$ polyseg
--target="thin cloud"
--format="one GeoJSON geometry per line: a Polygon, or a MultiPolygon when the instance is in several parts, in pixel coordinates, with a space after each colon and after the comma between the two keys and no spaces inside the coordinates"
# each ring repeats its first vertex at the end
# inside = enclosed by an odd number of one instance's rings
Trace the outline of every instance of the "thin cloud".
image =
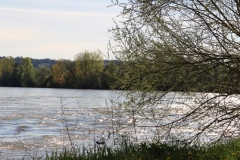
{"type": "Polygon", "coordinates": [[[95,50],[100,49],[103,53],[107,53],[107,45],[109,37],[108,29],[114,25],[112,18],[116,17],[118,13],[112,11],[102,9],[102,7],[85,7],[78,8],[78,6],[73,6],[70,4],[66,7],[62,4],[60,5],[51,1],[54,4],[48,5],[38,5],[34,3],[34,5],[28,5],[29,9],[22,6],[14,5],[16,6],[0,6],[0,29],[0,52],[7,56],[27,56],[35,58],[56,58],[60,57],[68,59],[72,59],[76,53],[86,50],[95,50]]]}
{"type": "Polygon", "coordinates": [[[117,14],[109,13],[93,13],[81,12],[77,12],[61,11],[46,10],[28,9],[18,8],[4,7],[0,7],[0,13],[2,9],[2,11],[18,12],[33,13],[50,14],[64,15],[75,16],[93,17],[107,17],[109,18],[117,16],[115,15],[117,14]]]}

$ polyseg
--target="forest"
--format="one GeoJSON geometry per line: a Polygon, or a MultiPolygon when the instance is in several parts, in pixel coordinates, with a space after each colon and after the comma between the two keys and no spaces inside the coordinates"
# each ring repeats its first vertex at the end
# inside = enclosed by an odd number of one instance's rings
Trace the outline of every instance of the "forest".
{"type": "Polygon", "coordinates": [[[98,52],[83,51],[85,52],[80,53],[75,56],[73,61],[61,59],[57,60],[45,59],[37,60],[39,59],[32,59],[29,57],[19,57],[15,58],[11,57],[0,57],[0,86],[11,87],[29,87],[52,88],[63,88],[86,89],[110,89],[111,84],[114,82],[114,77],[110,76],[111,74],[117,66],[115,61],[109,61],[103,60],[102,55],[98,52]]]}
{"type": "MultiPolygon", "coordinates": [[[[167,64],[162,62],[152,63],[152,60],[148,63],[144,60],[134,59],[125,61],[123,60],[104,60],[99,52],[85,51],[74,56],[74,61],[62,59],[57,60],[45,59],[33,59],[29,57],[0,57],[0,86],[9,87],[28,87],[51,88],[62,88],[85,89],[107,89],[130,90],[143,90],[141,89],[160,91],[165,91],[169,90],[176,91],[207,92],[222,92],[222,90],[230,90],[234,93],[240,93],[239,89],[240,87],[232,86],[232,81],[225,84],[225,88],[214,88],[213,83],[217,85],[220,73],[222,79],[235,79],[236,74],[232,73],[231,76],[222,74],[225,71],[232,72],[227,67],[217,66],[213,63],[209,63],[208,67],[200,66],[196,67],[202,72],[198,72],[198,76],[193,79],[193,86],[200,85],[200,88],[189,88],[189,83],[183,82],[188,79],[182,79],[176,85],[176,80],[179,79],[179,74],[175,74],[181,71],[181,74],[186,73],[191,73],[189,67],[185,68],[181,66],[174,67],[174,64],[167,64]],[[173,67],[177,70],[167,70],[163,73],[163,68],[173,67]],[[134,71],[129,75],[130,70],[134,71]],[[151,80],[155,81],[150,83],[151,80]],[[153,72],[157,74],[152,74],[153,72]]],[[[163,59],[168,59],[171,55],[170,53],[169,55],[165,55],[163,59]]],[[[186,60],[183,56],[181,59],[186,60]]],[[[177,63],[181,64],[181,60],[177,63]]]]}

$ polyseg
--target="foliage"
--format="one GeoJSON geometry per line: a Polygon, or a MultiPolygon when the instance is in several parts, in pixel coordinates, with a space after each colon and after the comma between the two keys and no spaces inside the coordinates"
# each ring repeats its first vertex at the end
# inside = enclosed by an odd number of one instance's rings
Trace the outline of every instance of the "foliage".
{"type": "Polygon", "coordinates": [[[58,60],[52,67],[52,74],[54,83],[58,85],[57,86],[61,87],[65,86],[66,79],[65,78],[66,70],[65,65],[65,61],[63,60],[58,60]]]}
{"type": "Polygon", "coordinates": [[[104,88],[119,89],[121,88],[119,84],[113,84],[117,81],[115,77],[117,77],[114,74],[118,67],[118,65],[113,62],[109,62],[111,63],[108,63],[104,69],[102,79],[104,88]]]}
{"type": "Polygon", "coordinates": [[[124,105],[128,110],[132,112],[134,117],[145,117],[145,120],[141,120],[135,125],[150,128],[153,132],[158,134],[159,140],[169,140],[174,138],[180,140],[196,143],[204,141],[204,138],[215,141],[226,138],[239,136],[239,102],[240,97],[235,93],[240,93],[239,51],[240,47],[240,21],[239,17],[240,13],[240,6],[238,1],[218,0],[205,1],[199,0],[174,0],[170,1],[166,0],[154,0],[148,1],[130,0],[127,2],[116,1],[114,5],[122,7],[122,11],[120,15],[122,18],[122,22],[112,29],[113,39],[117,45],[112,45],[111,51],[115,54],[119,61],[123,63],[115,73],[117,83],[124,89],[129,89],[133,92],[126,92],[129,99],[128,106],[124,105]],[[155,123],[155,125],[149,126],[147,125],[149,121],[155,123]],[[161,109],[161,104],[167,104],[167,107],[161,109]],[[178,104],[178,108],[171,105],[173,102],[178,104]],[[210,138],[205,138],[212,134],[217,135],[210,138]],[[172,91],[182,91],[180,94],[172,91]],[[197,93],[199,92],[213,92],[211,93],[197,93]],[[186,102],[191,99],[191,104],[186,102]],[[190,132],[186,132],[189,128],[190,132]],[[179,115],[179,110],[182,110],[179,115]]]}
{"type": "Polygon", "coordinates": [[[6,58],[0,59],[0,85],[4,85],[9,86],[11,85],[12,81],[11,81],[14,69],[14,61],[12,57],[8,57],[6,58]]]}
{"type": "Polygon", "coordinates": [[[35,70],[31,62],[31,59],[28,57],[24,58],[23,58],[22,62],[18,67],[18,74],[21,75],[21,86],[26,87],[31,87],[35,86],[35,70]]]}
{"type": "Polygon", "coordinates": [[[64,65],[65,64],[66,71],[65,75],[66,81],[66,86],[67,86],[71,88],[77,88],[78,78],[77,80],[76,73],[76,66],[74,61],[65,61],[64,65]]]}
{"type": "MultiPolygon", "coordinates": [[[[43,59],[37,59],[31,58],[31,61],[35,69],[36,67],[37,69],[41,67],[44,67],[51,68],[52,65],[56,63],[56,60],[51,59],[47,58],[43,59]]],[[[15,63],[18,64],[19,64],[23,61],[21,60],[25,57],[10,57],[13,58],[15,63]]],[[[9,58],[7,57],[1,57],[0,55],[0,60],[2,59],[9,58]]]]}
{"type": "Polygon", "coordinates": [[[118,65],[115,65],[116,61],[104,61],[101,56],[100,52],[94,52],[86,51],[75,55],[75,61],[59,59],[61,60],[39,59],[41,60],[19,57],[15,58],[9,57],[0,57],[0,86],[18,87],[22,86],[27,87],[41,87],[64,88],[70,88],[93,89],[109,89],[111,85],[116,81],[111,75],[114,69],[118,65]]]}
{"type": "Polygon", "coordinates": [[[37,71],[36,69],[36,86],[39,87],[45,87],[46,85],[47,80],[51,74],[51,70],[48,68],[44,67],[40,67],[37,71]]]}
{"type": "Polygon", "coordinates": [[[227,159],[232,160],[237,160],[240,158],[240,154],[239,149],[240,149],[239,140],[233,140],[233,141],[206,146],[199,147],[195,146],[171,146],[166,144],[156,143],[149,143],[151,144],[143,143],[139,144],[141,145],[136,145],[124,143],[119,149],[104,148],[96,153],[78,150],[77,152],[72,152],[65,150],[59,153],[54,151],[51,155],[47,155],[46,160],[87,160],[96,160],[94,159],[103,160],[140,160],[138,159],[145,160],[203,160],[223,160],[227,159]]]}
{"type": "Polygon", "coordinates": [[[84,88],[85,87],[90,88],[91,85],[92,87],[93,88],[100,88],[101,86],[101,76],[104,66],[103,59],[100,53],[101,52],[93,52],[85,51],[82,53],[80,53],[75,56],[76,71],[76,75],[80,81],[80,88],[84,88]]]}

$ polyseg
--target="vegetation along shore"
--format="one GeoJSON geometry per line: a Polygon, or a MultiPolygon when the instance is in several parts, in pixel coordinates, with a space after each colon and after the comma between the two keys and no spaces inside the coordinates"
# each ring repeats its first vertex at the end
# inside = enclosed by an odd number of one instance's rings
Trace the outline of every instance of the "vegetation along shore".
{"type": "MultiPolygon", "coordinates": [[[[170,0],[130,0],[121,2],[112,0],[113,6],[123,9],[119,16],[121,20],[110,31],[112,35],[109,45],[109,52],[115,55],[116,61],[105,64],[100,52],[85,51],[76,55],[74,61],[58,60],[51,66],[40,66],[34,68],[30,58],[23,58],[21,63],[15,62],[12,57],[0,59],[0,86],[46,87],[51,87],[91,89],[117,89],[127,91],[122,93],[126,100],[111,109],[121,114],[124,110],[129,116],[130,123],[127,127],[137,133],[136,127],[155,134],[151,142],[142,142],[138,139],[132,137],[126,133],[126,137],[131,137],[130,141],[123,141],[119,148],[104,147],[98,148],[97,145],[89,150],[84,148],[78,150],[74,149],[48,154],[46,159],[151,159],[167,160],[180,159],[186,160],[199,159],[209,159],[234,160],[240,159],[239,149],[240,117],[240,17],[240,2],[236,0],[170,0]],[[212,137],[206,139],[210,133],[212,137]],[[149,121],[155,125],[149,125],[149,121]]],[[[112,132],[117,133],[116,127],[122,125],[116,123],[112,132]]],[[[118,115],[110,114],[112,122],[118,115]]]]}

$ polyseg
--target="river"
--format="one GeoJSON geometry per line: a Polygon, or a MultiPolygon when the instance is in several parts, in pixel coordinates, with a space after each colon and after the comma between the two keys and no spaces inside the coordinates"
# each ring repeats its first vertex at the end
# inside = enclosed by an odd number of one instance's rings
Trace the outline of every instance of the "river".
{"type": "MultiPolygon", "coordinates": [[[[152,136],[159,135],[158,140],[165,139],[160,136],[167,136],[168,131],[163,129],[159,130],[158,127],[150,127],[158,124],[164,124],[184,115],[190,109],[196,105],[195,99],[190,96],[184,96],[176,92],[172,92],[165,95],[157,106],[145,106],[145,109],[141,107],[142,114],[136,115],[132,114],[134,110],[126,112],[122,109],[126,106],[118,107],[115,103],[125,101],[123,97],[120,98],[120,91],[100,90],[57,89],[39,88],[14,88],[0,87],[0,159],[18,159],[22,158],[29,159],[33,157],[40,157],[57,150],[62,151],[63,147],[69,149],[73,146],[86,147],[92,146],[97,141],[104,140],[108,144],[114,144],[118,137],[114,135],[129,135],[138,140],[151,140],[152,136]],[[164,118],[156,117],[155,112],[162,116],[165,112],[164,118]]],[[[209,117],[195,120],[172,129],[170,138],[175,136],[184,137],[188,137],[197,133],[199,122],[206,123],[212,120],[213,113],[219,114],[214,110],[211,115],[206,112],[209,117]]],[[[222,129],[218,127],[212,131],[207,132],[200,140],[200,143],[204,141],[209,142],[219,136],[222,129]]],[[[240,103],[240,99],[238,95],[230,97],[230,99],[222,101],[229,106],[238,106],[240,103]]],[[[233,131],[239,131],[234,133],[238,135],[240,133],[238,125],[234,125],[228,130],[229,134],[233,131]]],[[[210,93],[196,93],[197,97],[202,96],[208,98],[214,95],[210,93]]]]}
{"type": "Polygon", "coordinates": [[[109,105],[111,105],[110,100],[118,97],[117,92],[106,90],[85,90],[63,89],[17,88],[12,88],[0,87],[0,154],[1,159],[15,159],[24,157],[29,158],[36,156],[41,156],[46,154],[46,151],[50,152],[59,149],[70,146],[67,130],[71,133],[71,138],[74,142],[74,145],[79,145],[84,141],[86,144],[86,140],[92,141],[97,134],[93,135],[92,133],[101,132],[108,128],[98,125],[99,123],[103,124],[108,117],[107,113],[99,112],[99,110],[106,110],[109,105]]]}

